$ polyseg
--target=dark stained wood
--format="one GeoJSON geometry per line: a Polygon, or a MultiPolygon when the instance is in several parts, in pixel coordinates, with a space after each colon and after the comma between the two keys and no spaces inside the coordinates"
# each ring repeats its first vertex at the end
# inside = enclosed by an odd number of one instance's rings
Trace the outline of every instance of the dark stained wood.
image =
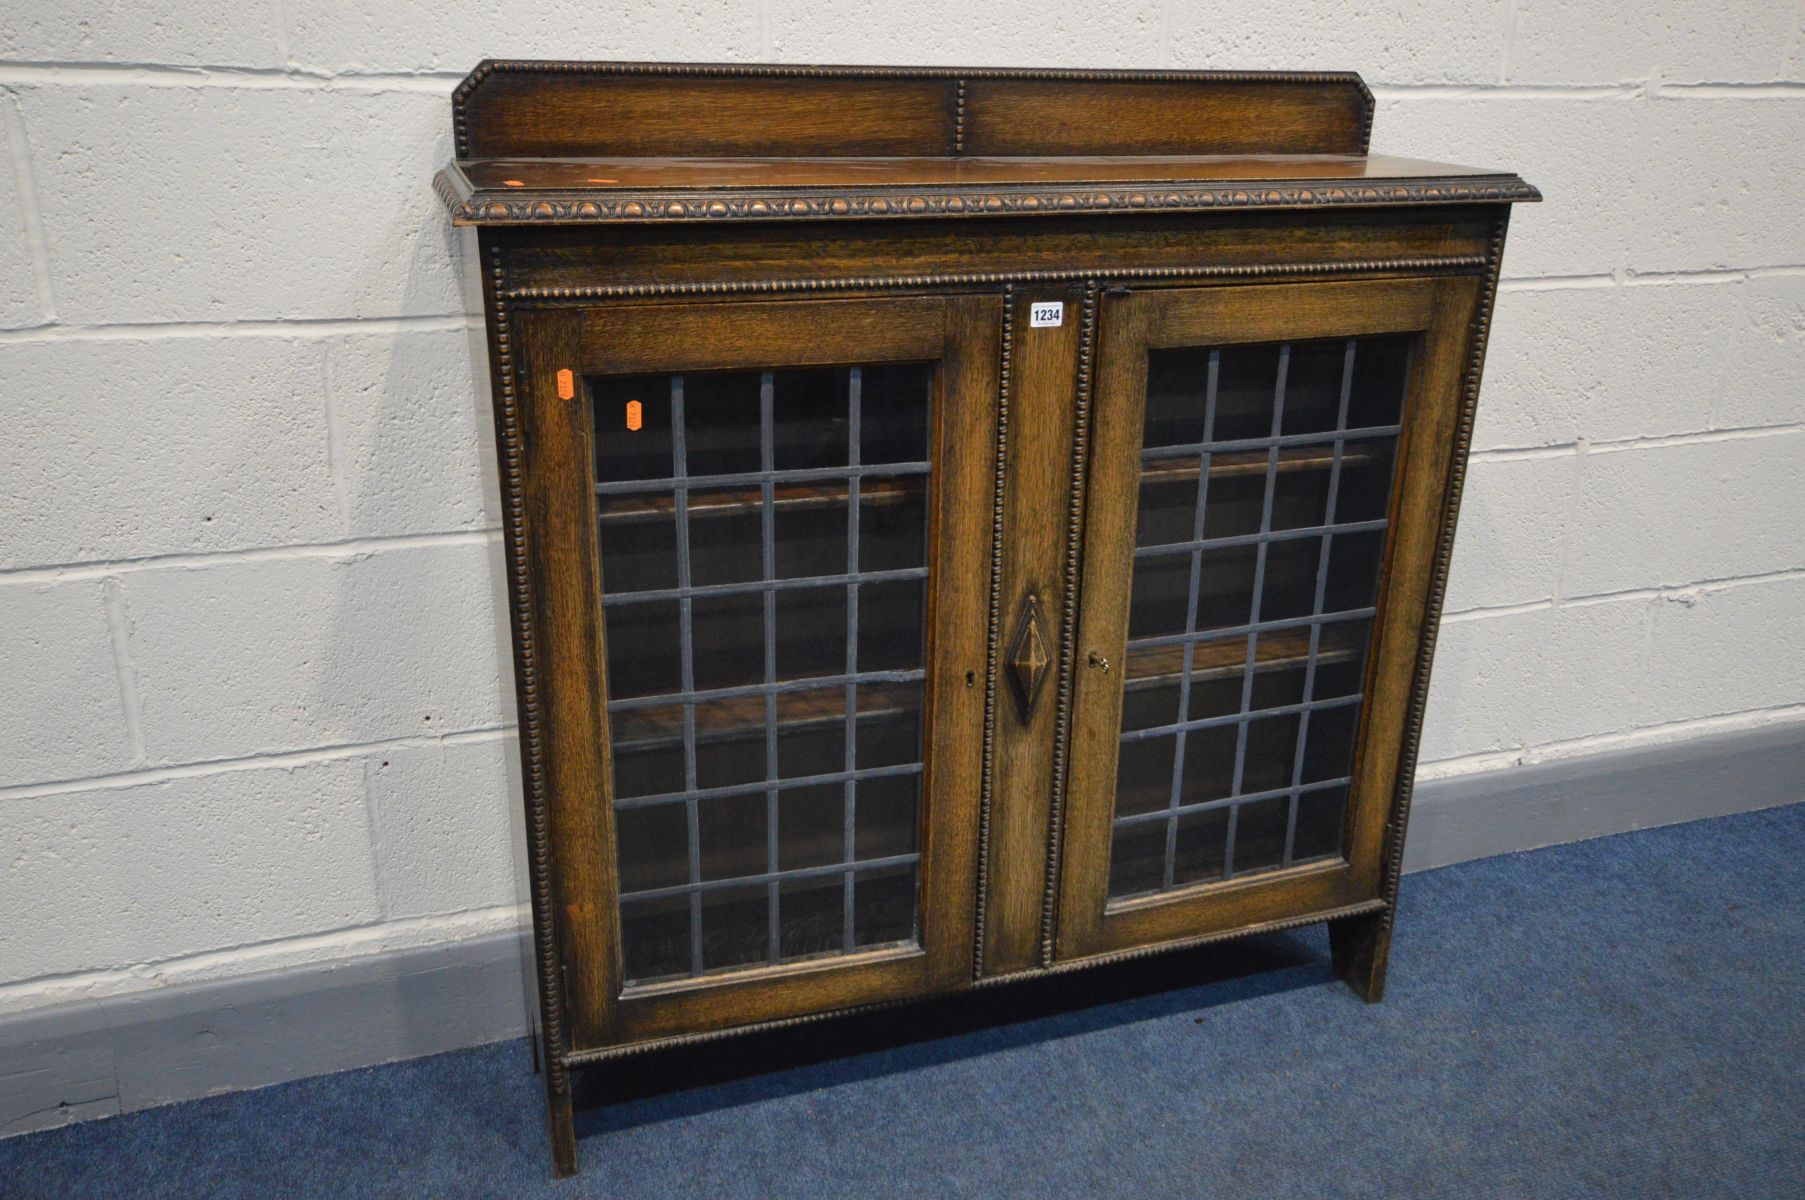
{"type": "Polygon", "coordinates": [[[1275,155],[1362,154],[1366,151],[1373,98],[1357,80],[1345,75],[1313,81],[1224,76],[1213,79],[1088,79],[974,78],[966,84],[965,152],[972,155],[1101,154],[1271,154],[1275,155]]]}
{"type": "Polygon", "coordinates": [[[814,157],[855,155],[1034,154],[1107,152],[1126,137],[1154,147],[1145,153],[1363,153],[1367,146],[1373,97],[1352,73],[1055,71],[983,68],[812,67],[760,65],[629,64],[486,61],[474,69],[453,96],[459,157],[740,155],[814,157]]]}
{"type": "Polygon", "coordinates": [[[730,319],[722,308],[707,305],[677,304],[613,309],[584,321],[578,334],[579,372],[622,374],[655,371],[790,367],[864,361],[905,361],[938,357],[945,348],[946,301],[936,298],[907,298],[877,304],[856,299],[750,304],[735,309],[730,319]]]}
{"type": "MultiPolygon", "coordinates": [[[[1266,474],[1268,467],[1266,450],[1219,452],[1211,456],[1210,479],[1266,474]]],[[[1325,445],[1283,447],[1277,454],[1274,469],[1281,473],[1329,469],[1332,461],[1332,447],[1325,445]]],[[[1197,470],[1194,461],[1166,460],[1158,463],[1143,465],[1139,478],[1143,485],[1150,482],[1185,482],[1196,478],[1197,470]]],[[[1379,460],[1381,454],[1371,446],[1355,442],[1348,445],[1342,456],[1343,466],[1352,466],[1379,460]]]]}
{"type": "Polygon", "coordinates": [[[1480,293],[1476,279],[1439,280],[1410,381],[1379,596],[1379,607],[1351,799],[1352,809],[1347,851],[1362,891],[1377,894],[1382,882],[1386,824],[1399,788],[1398,770],[1408,721],[1408,698],[1422,651],[1430,577],[1434,571],[1461,406],[1461,362],[1480,293]]]}
{"type": "MultiPolygon", "coordinates": [[[[1384,829],[1395,795],[1403,697],[1420,643],[1421,579],[1398,584],[1400,565],[1432,563],[1451,438],[1445,426],[1459,410],[1458,362],[1476,290],[1470,277],[1123,293],[1107,297],[1102,318],[1096,431],[1086,516],[1080,650],[1084,664],[1076,688],[1072,779],[1064,828],[1059,931],[1060,957],[1082,958],[1156,941],[1183,939],[1230,913],[1235,921],[1268,920],[1280,912],[1349,905],[1379,897],[1384,829]],[[1343,863],[1313,865],[1121,901],[1107,899],[1123,683],[1172,669],[1173,651],[1130,657],[1127,650],[1129,583],[1140,479],[1148,349],[1413,332],[1421,336],[1405,407],[1398,490],[1388,536],[1391,569],[1382,573],[1374,646],[1349,803],[1343,863]],[[1127,662],[1126,672],[1099,667],[1127,662]]],[[[1274,659],[1284,658],[1291,640],[1260,638],[1274,659]]]]}
{"type": "MultiPolygon", "coordinates": [[[[436,181],[457,222],[475,224],[489,340],[520,720],[545,1083],[555,1170],[576,1168],[569,1070],[623,1055],[1300,923],[1328,921],[1335,971],[1369,1001],[1382,996],[1417,741],[1508,205],[1537,194],[1511,173],[1366,155],[1372,97],[1354,75],[483,63],[453,97],[458,161],[436,181]],[[673,516],[670,496],[595,495],[589,376],[883,362],[935,362],[918,939],[914,943],[628,986],[621,958],[612,755],[682,738],[679,704],[609,708],[597,535],[673,516]],[[1107,899],[1120,704],[1125,693],[1172,684],[1187,651],[1125,644],[1129,570],[1139,486],[1189,476],[1182,462],[1140,463],[1139,438],[1149,348],[1386,332],[1416,335],[1371,644],[1353,645],[1356,625],[1324,629],[1318,664],[1368,658],[1342,855],[1172,892],[1107,899]],[[1033,304],[1063,303],[1059,325],[1034,327],[1033,304]],[[1042,640],[1028,653],[1015,638],[1031,610],[1042,640]],[[1036,689],[1017,686],[1044,653],[1048,663],[1036,689]]],[[[763,701],[739,696],[696,705],[699,741],[763,730],[763,701]]],[[[844,721],[844,700],[814,691],[781,698],[778,721],[792,730],[844,721]]],[[[774,512],[844,507],[846,484],[812,480],[774,485],[774,512]]],[[[692,489],[687,510],[702,519],[761,510],[756,487],[692,489]]],[[[1248,667],[1235,640],[1191,650],[1192,681],[1238,678],[1248,667]]],[[[1301,666],[1309,635],[1289,629],[1258,638],[1255,672],[1301,666]]],[[[859,719],[882,722],[915,702],[914,683],[861,695],[859,719]]],[[[1211,480],[1263,475],[1264,451],[1213,455],[1211,480]]],[[[1275,458],[1280,473],[1327,471],[1326,447],[1284,446],[1275,458]]],[[[904,502],[911,484],[872,476],[860,488],[866,508],[904,502]]],[[[1374,452],[1350,442],[1344,468],[1374,452]]]]}
{"type": "Polygon", "coordinates": [[[1331,947],[1332,966],[1337,976],[1344,980],[1356,994],[1369,1003],[1378,1003],[1383,999],[1385,980],[1385,959],[1389,949],[1389,931],[1385,910],[1332,920],[1327,923],[1331,947]]]}
{"type": "MultiPolygon", "coordinates": [[[[1004,636],[1013,631],[1015,616],[1027,595],[1039,599],[1049,651],[1057,662],[1063,651],[1059,628],[1067,594],[1062,576],[1070,488],[1075,389],[1083,289],[1075,285],[1019,286],[1011,297],[1010,406],[1000,558],[999,618],[1004,636]],[[1065,304],[1065,320],[1058,328],[1030,327],[1029,305],[1050,300],[1065,304]]],[[[1042,914],[1048,883],[1046,870],[1057,712],[1044,694],[1052,688],[1043,682],[1043,696],[1025,722],[1008,695],[999,695],[993,711],[993,744],[982,975],[1019,973],[1038,963],[1042,914]]]]}
{"type": "MultiPolygon", "coordinates": [[[[1129,691],[1173,683],[1181,674],[1185,653],[1181,645],[1130,648],[1126,653],[1123,684],[1129,691]]],[[[1231,638],[1192,646],[1192,679],[1194,683],[1243,675],[1246,651],[1244,640],[1231,638]]],[[[1302,666],[1309,657],[1309,632],[1301,628],[1262,634],[1256,645],[1255,671],[1302,666]]],[[[1320,664],[1349,661],[1364,648],[1353,641],[1350,630],[1324,632],[1315,659],[1320,664]]]]}
{"type": "MultiPolygon", "coordinates": [[[[606,496],[598,499],[598,518],[604,526],[672,515],[675,505],[672,497],[659,494],[606,496]]],[[[782,512],[841,507],[847,503],[848,489],[843,483],[794,483],[774,487],[773,509],[782,512]]],[[[692,516],[733,515],[758,511],[762,503],[762,493],[756,489],[694,490],[688,501],[688,511],[692,516]]],[[[908,482],[878,477],[865,480],[861,487],[861,504],[869,508],[887,508],[904,502],[917,493],[908,482]]]]}
{"type": "Polygon", "coordinates": [[[536,646],[548,684],[541,702],[547,723],[561,732],[547,747],[552,843],[560,848],[553,881],[560,940],[569,955],[563,974],[570,1045],[590,1044],[606,1036],[609,1002],[619,987],[618,956],[611,906],[617,887],[610,805],[597,802],[611,773],[605,725],[607,686],[596,602],[600,587],[593,504],[587,497],[592,468],[587,395],[560,398],[555,374],[577,362],[582,316],[568,312],[524,314],[518,324],[519,388],[523,399],[525,520],[530,568],[539,599],[536,646]]]}
{"type": "MultiPolygon", "coordinates": [[[[925,743],[920,951],[869,953],[623,989],[616,936],[611,776],[587,757],[619,740],[655,735],[665,714],[660,708],[634,710],[613,739],[605,737],[592,699],[578,725],[563,729],[552,760],[574,762],[553,791],[562,915],[581,968],[566,991],[572,1051],[949,989],[969,978],[973,939],[981,732],[986,576],[967,567],[988,547],[1001,307],[995,296],[600,308],[536,313],[522,321],[524,377],[533,395],[542,387],[555,397],[557,369],[583,376],[663,369],[751,368],[846,360],[868,363],[930,359],[940,362],[934,429],[925,743]]],[[[587,648],[587,660],[554,666],[555,695],[581,677],[585,695],[605,701],[604,638],[598,615],[593,500],[570,502],[571,488],[588,489],[591,453],[586,416],[581,427],[544,423],[542,455],[561,454],[556,470],[549,459],[529,461],[530,481],[564,499],[558,519],[535,513],[536,548],[571,644],[587,648]]],[[[710,706],[717,729],[732,726],[735,705],[710,706]]],[[[558,411],[582,412],[588,393],[580,388],[558,411]]]]}
{"type": "MultiPolygon", "coordinates": [[[[674,703],[629,709],[610,716],[611,739],[616,746],[682,743],[684,705],[674,703]]],[[[764,729],[766,714],[763,696],[737,696],[695,704],[694,719],[698,739],[741,736],[764,729]]],[[[779,695],[776,701],[777,719],[783,731],[793,732],[811,727],[842,724],[846,714],[843,689],[821,688],[779,695]]],[[[862,689],[855,712],[859,720],[881,719],[916,710],[915,684],[869,684],[862,689]]]]}
{"type": "Polygon", "coordinates": [[[609,74],[586,71],[514,70],[505,65],[486,72],[480,66],[459,92],[466,135],[459,157],[646,157],[730,155],[772,156],[925,155],[946,152],[955,139],[957,87],[952,79],[892,77],[871,78],[769,74],[609,74]]]}
{"type": "Polygon", "coordinates": [[[1493,229],[1490,214],[1467,206],[1411,210],[1340,210],[1194,215],[1123,213],[1101,220],[1094,216],[1045,217],[1034,222],[976,217],[960,222],[731,224],[722,226],[552,227],[492,231],[510,247],[510,288],[523,304],[605,296],[629,299],[675,293],[703,296],[749,290],[843,288],[967,277],[966,282],[1000,286],[1012,275],[1025,284],[1081,283],[1087,277],[1132,281],[1143,286],[1169,280],[1244,282],[1259,278],[1327,275],[1405,261],[1454,261],[1460,270],[1475,271],[1483,261],[1493,229]]]}
{"type": "Polygon", "coordinates": [[[1223,183],[1257,186],[1311,181],[1328,184],[1510,178],[1509,173],[1382,155],[1299,154],[1294,156],[1161,153],[1101,153],[1066,156],[998,157],[667,158],[657,157],[502,159],[472,159],[455,166],[477,199],[547,192],[687,192],[737,188],[933,188],[1017,185],[1140,184],[1148,186],[1223,183]]]}

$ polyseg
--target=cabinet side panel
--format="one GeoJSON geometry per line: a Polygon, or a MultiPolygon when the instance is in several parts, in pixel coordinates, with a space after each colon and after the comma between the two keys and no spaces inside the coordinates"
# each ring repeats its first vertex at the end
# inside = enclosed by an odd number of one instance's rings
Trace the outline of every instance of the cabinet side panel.
{"type": "Polygon", "coordinates": [[[1432,638],[1430,601],[1450,471],[1461,420],[1461,361],[1480,286],[1478,279],[1445,280],[1439,287],[1415,372],[1398,455],[1402,465],[1393,506],[1393,531],[1383,569],[1370,697],[1360,733],[1347,851],[1361,899],[1377,893],[1382,871],[1383,844],[1399,791],[1400,752],[1412,723],[1410,689],[1421,650],[1432,638]]]}
{"type": "Polygon", "coordinates": [[[540,672],[535,637],[535,602],[524,502],[524,443],[510,307],[502,296],[506,282],[506,252],[484,236],[476,247],[487,333],[498,491],[501,506],[507,597],[513,655],[527,877],[533,928],[533,973],[538,1004],[536,1055],[543,1075],[554,1164],[560,1176],[576,1171],[576,1155],[569,1070],[564,1056],[571,1048],[565,1022],[565,999],[561,983],[561,954],[551,856],[552,839],[545,769],[545,719],[540,703],[540,672]]]}
{"type": "Polygon", "coordinates": [[[1477,408],[1479,390],[1509,217],[1508,206],[1492,212],[1486,271],[1477,286],[1468,315],[1460,373],[1458,411],[1454,420],[1446,477],[1432,560],[1426,571],[1421,633],[1412,665],[1407,705],[1396,763],[1396,786],[1383,833],[1383,850],[1377,886],[1386,908],[1368,919],[1331,927],[1337,971],[1362,997],[1376,1002],[1383,994],[1417,762],[1434,653],[1477,408]]]}

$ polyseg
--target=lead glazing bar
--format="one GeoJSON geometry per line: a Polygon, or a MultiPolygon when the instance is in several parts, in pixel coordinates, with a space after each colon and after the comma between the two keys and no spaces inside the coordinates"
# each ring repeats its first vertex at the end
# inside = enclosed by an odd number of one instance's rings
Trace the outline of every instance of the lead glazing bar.
{"type": "MultiPolygon", "coordinates": [[[[1213,440],[1221,350],[1211,349],[1206,370],[1203,436],[1206,447],[1213,440]]],[[[1192,544],[1199,547],[1204,539],[1208,500],[1210,450],[1204,449],[1199,460],[1199,476],[1193,516],[1192,544]]],[[[1195,634],[1201,584],[1202,550],[1194,548],[1191,553],[1185,628],[1186,635],[1195,634]]],[[[1172,775],[1168,808],[1175,814],[1180,806],[1187,740],[1181,735],[1174,738],[1172,775]]],[[[1162,887],[1171,889],[1175,876],[1178,822],[1175,815],[1167,823],[1162,887]]],[[[1192,654],[1186,653],[1182,664],[1177,713],[1180,725],[1189,719],[1188,709],[1192,678],[1192,654]]]]}
{"type": "MultiPolygon", "coordinates": [[[[691,602],[686,594],[679,600],[680,687],[683,695],[682,708],[684,776],[686,794],[686,829],[689,879],[692,886],[701,881],[699,818],[699,807],[695,792],[697,780],[695,725],[693,636],[691,602]]],[[[687,508],[684,376],[673,374],[670,386],[674,496],[679,590],[687,592],[691,584],[687,508]]],[[[699,891],[690,897],[691,974],[700,974],[703,968],[703,950],[701,902],[699,891]]]]}
{"type": "Polygon", "coordinates": [[[1248,544],[1263,545],[1275,542],[1306,539],[1312,537],[1373,531],[1385,529],[1388,523],[1384,517],[1365,521],[1292,528],[1175,543],[1168,543],[1134,548],[1136,559],[1169,556],[1206,549],[1222,548],[1248,544]]]}
{"type": "MultiPolygon", "coordinates": [[[[774,460],[774,371],[761,372],[760,385],[761,521],[762,581],[768,584],[775,579],[774,460]]],[[[765,692],[766,832],[766,873],[775,876],[779,866],[779,824],[777,692],[773,690],[765,692]]],[[[768,589],[763,592],[763,659],[764,683],[776,685],[776,590],[768,589]]],[[[767,964],[776,966],[781,957],[780,885],[774,877],[767,884],[767,964]]]]}
{"type": "MultiPolygon", "coordinates": [[[[695,597],[737,595],[846,585],[854,580],[854,575],[841,575],[800,577],[706,585],[681,585],[675,588],[614,593],[603,597],[603,605],[607,607],[695,597]]],[[[858,578],[865,582],[918,579],[927,578],[928,568],[900,568],[869,573],[858,578]]]]}
{"type": "Polygon", "coordinates": [[[1257,632],[1261,633],[1300,627],[1316,624],[1330,624],[1357,620],[1373,616],[1377,610],[1372,607],[1336,611],[1318,616],[1304,616],[1266,621],[1255,624],[1204,630],[1195,635],[1176,634],[1151,636],[1129,640],[1126,647],[1130,651],[1193,642],[1200,643],[1225,639],[1257,632]]]}
{"type": "MultiPolygon", "coordinates": [[[[704,800],[764,791],[766,785],[762,780],[750,783],[723,785],[680,792],[670,792],[618,798],[614,808],[622,810],[685,802],[691,798],[704,800]]],[[[923,770],[920,762],[859,769],[853,772],[838,771],[784,779],[779,784],[779,791],[811,786],[845,783],[849,777],[862,780],[917,774],[923,770]]]]}
{"type": "Polygon", "coordinates": [[[1196,455],[1207,449],[1219,454],[1243,451],[1254,451],[1331,443],[1338,438],[1350,441],[1395,436],[1401,432],[1402,426],[1394,424],[1345,430],[1339,433],[1311,432],[1267,437],[1145,447],[1141,452],[1143,462],[1196,455]]]}
{"type": "MultiPolygon", "coordinates": [[[[852,477],[879,477],[924,475],[930,472],[931,464],[927,462],[879,463],[867,466],[803,468],[695,476],[684,481],[691,490],[712,490],[736,487],[753,487],[768,481],[774,484],[838,481],[852,477]]],[[[611,495],[667,491],[676,485],[676,478],[606,481],[593,485],[596,495],[611,495]]]]}
{"type": "MultiPolygon", "coordinates": [[[[866,683],[901,683],[918,681],[924,678],[926,672],[919,668],[899,670],[866,671],[853,676],[833,675],[805,677],[773,683],[758,683],[732,686],[689,693],[698,704],[746,696],[755,696],[827,689],[849,682],[866,683]]],[[[670,705],[682,698],[668,693],[609,701],[608,708],[609,713],[670,705]]]]}
{"type": "Polygon", "coordinates": [[[1182,805],[1175,814],[1164,810],[1152,810],[1147,812],[1116,817],[1112,821],[1113,827],[1126,827],[1170,820],[1200,812],[1240,806],[1280,797],[1286,797],[1345,786],[1352,781],[1348,776],[1289,787],[1276,788],[1245,795],[1230,795],[1182,805]]]}
{"type": "Polygon", "coordinates": [[[1189,720],[1181,724],[1165,725],[1125,731],[1119,737],[1125,743],[1235,724],[1255,719],[1262,719],[1344,707],[1359,703],[1363,697],[1355,695],[1323,699],[1225,715],[1189,720]]]}
{"type": "Polygon", "coordinates": [[[692,885],[679,885],[622,894],[621,901],[641,902],[687,895],[699,897],[702,893],[734,888],[744,888],[861,872],[874,871],[913,864],[919,860],[919,853],[910,853],[868,860],[856,863],[846,862],[715,880],[705,880],[692,885]]]}
{"type": "MultiPolygon", "coordinates": [[[[1265,479],[1253,584],[1250,624],[1259,626],[1275,496],[1282,425],[1291,349],[1291,343],[1281,343],[1275,388],[1270,443],[1265,479]]],[[[1251,707],[1253,686],[1256,676],[1258,635],[1257,631],[1248,637],[1240,710],[1242,719],[1238,725],[1231,794],[1240,794],[1243,785],[1249,727],[1247,716],[1251,707]]],[[[1222,874],[1224,878],[1232,877],[1240,808],[1230,808],[1222,874]]]]}
{"type": "MultiPolygon", "coordinates": [[[[853,472],[848,476],[847,582],[846,589],[846,677],[844,707],[844,769],[846,773],[843,801],[843,862],[851,865],[855,856],[856,797],[857,684],[853,681],[858,673],[859,583],[860,484],[861,430],[862,369],[854,365],[848,373],[848,460],[853,472]]],[[[842,904],[843,950],[850,953],[854,946],[854,872],[849,865],[843,876],[842,904]]]]}
{"type": "MultiPolygon", "coordinates": [[[[1349,408],[1357,345],[1356,338],[1345,342],[1343,369],[1335,427],[1338,435],[1345,430],[1349,408]]],[[[1326,495],[1324,525],[1334,527],[1345,440],[1337,435],[1334,446],[1326,495]]],[[[1325,605],[1333,535],[1325,533],[1320,549],[1312,609],[1312,615],[1320,615],[1325,605]]],[[[1322,626],[1319,622],[1311,627],[1301,700],[1308,704],[1313,698],[1322,626]]],[[[1310,721],[1310,709],[1300,714],[1291,782],[1296,785],[1302,780],[1310,721]]],[[[1289,797],[1282,861],[1283,866],[1291,865],[1294,855],[1296,826],[1299,805],[1296,793],[1289,797]]]]}

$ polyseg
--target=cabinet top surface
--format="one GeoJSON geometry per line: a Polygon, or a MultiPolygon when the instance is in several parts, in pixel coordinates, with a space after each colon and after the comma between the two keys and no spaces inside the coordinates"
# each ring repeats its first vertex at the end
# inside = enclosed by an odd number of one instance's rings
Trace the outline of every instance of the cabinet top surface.
{"type": "Polygon", "coordinates": [[[941,217],[1187,209],[1289,208],[1532,201],[1540,194],[1513,173],[1367,154],[1373,99],[1358,76],[1344,73],[1116,72],[485,62],[467,78],[452,100],[458,159],[438,175],[437,188],[459,224],[516,225],[803,218],[941,217]]]}

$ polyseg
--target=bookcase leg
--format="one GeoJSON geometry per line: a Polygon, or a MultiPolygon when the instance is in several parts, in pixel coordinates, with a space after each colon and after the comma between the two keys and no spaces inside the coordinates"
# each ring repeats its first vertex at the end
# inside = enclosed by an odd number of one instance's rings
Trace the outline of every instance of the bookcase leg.
{"type": "Polygon", "coordinates": [[[578,1168],[572,1095],[569,1083],[569,1071],[560,1063],[548,1061],[546,1073],[547,1119],[552,1151],[555,1177],[566,1178],[576,1175],[578,1168]]]}
{"type": "Polygon", "coordinates": [[[1328,922],[1333,970],[1356,994],[1369,1003],[1378,1003],[1383,997],[1392,928],[1388,910],[1328,922]]]}

